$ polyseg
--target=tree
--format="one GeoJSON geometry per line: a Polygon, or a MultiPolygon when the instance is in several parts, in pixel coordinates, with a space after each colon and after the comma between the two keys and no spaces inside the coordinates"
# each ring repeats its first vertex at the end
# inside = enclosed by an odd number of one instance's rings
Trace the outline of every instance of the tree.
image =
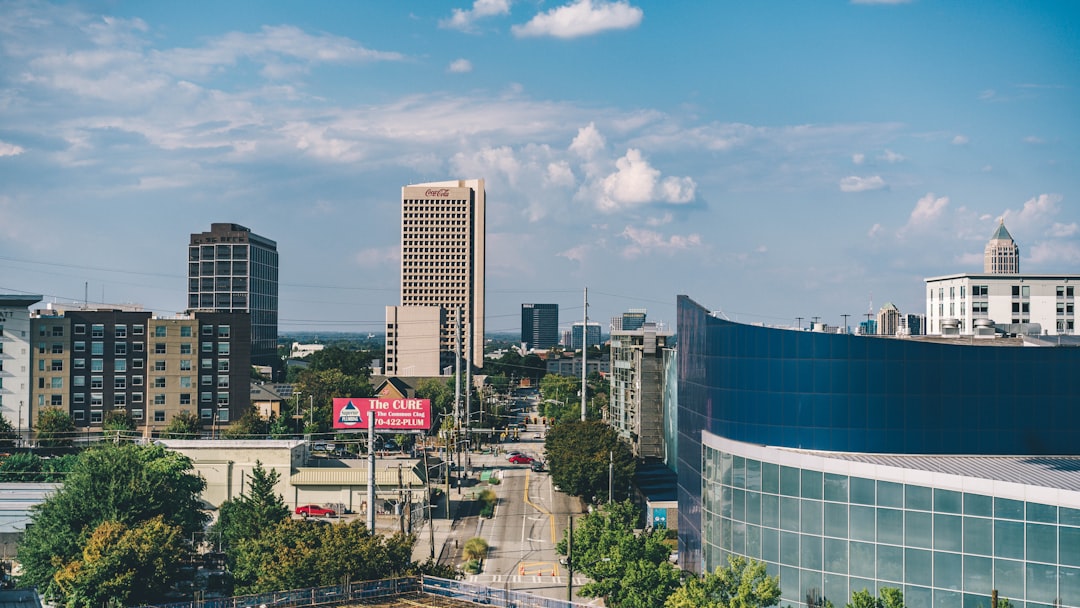
{"type": "Polygon", "coordinates": [[[198,437],[202,428],[202,423],[198,416],[187,410],[182,410],[174,415],[163,432],[162,437],[168,439],[193,439],[198,437]]]}
{"type": "Polygon", "coordinates": [[[316,370],[308,369],[299,374],[296,389],[309,399],[309,407],[314,409],[309,414],[310,423],[305,426],[305,433],[327,433],[331,427],[332,398],[356,397],[373,397],[373,390],[367,377],[348,375],[337,369],[316,370]]]}
{"type": "Polygon", "coordinates": [[[241,540],[237,549],[234,573],[237,593],[243,594],[337,584],[347,575],[354,580],[369,580],[397,575],[410,570],[413,537],[398,534],[388,537],[369,534],[365,524],[359,520],[348,523],[328,524],[313,521],[286,519],[264,530],[257,537],[241,540]]]}
{"type": "Polygon", "coordinates": [[[329,346],[321,350],[314,352],[305,358],[309,365],[309,369],[316,371],[337,370],[346,375],[365,378],[370,378],[370,365],[373,355],[369,352],[346,349],[338,346],[329,346]]]}
{"type": "Polygon", "coordinates": [[[846,608],[905,608],[902,591],[896,588],[884,587],[879,589],[879,595],[876,599],[872,593],[865,589],[853,593],[851,600],[846,606],[846,608]]]}
{"type": "Polygon", "coordinates": [[[7,448],[14,447],[18,440],[18,434],[10,422],[0,413],[0,448],[7,448]]]}
{"type": "Polygon", "coordinates": [[[260,415],[260,413],[254,408],[249,408],[242,414],[240,418],[222,432],[222,437],[233,439],[249,439],[253,438],[264,439],[270,433],[270,423],[260,415]]]}
{"type": "Polygon", "coordinates": [[[455,393],[451,380],[445,381],[433,378],[426,378],[419,381],[415,388],[415,397],[421,399],[429,399],[431,403],[432,416],[436,417],[452,413],[455,397],[455,393]]]}
{"type": "Polygon", "coordinates": [[[466,541],[463,547],[463,554],[466,559],[479,561],[485,558],[489,549],[489,545],[485,539],[481,537],[472,537],[466,541]]]}
{"type": "Polygon", "coordinates": [[[114,521],[104,521],[92,531],[80,558],[66,564],[55,575],[56,585],[68,606],[92,608],[117,602],[121,605],[140,604],[158,600],[179,573],[180,562],[175,557],[184,553],[187,547],[180,528],[166,523],[161,515],[132,526],[114,521]]]}
{"type": "Polygon", "coordinates": [[[780,597],[779,577],[768,577],[765,563],[739,556],[728,556],[728,567],[717,567],[713,573],[707,573],[701,578],[689,578],[666,601],[665,608],[762,608],[778,605],[780,597]]]}
{"type": "MultiPolygon", "coordinates": [[[[56,577],[60,571],[80,570],[84,565],[74,566],[73,562],[84,562],[92,535],[104,522],[114,522],[131,530],[160,516],[163,525],[177,528],[181,538],[188,539],[194,532],[202,530],[207,517],[201,510],[198,496],[205,487],[205,481],[194,473],[191,459],[156,445],[125,444],[100,444],[79,454],[62,487],[42,503],[31,509],[32,526],[28,526],[17,551],[24,570],[19,582],[25,586],[36,586],[47,595],[59,595],[61,600],[67,601],[60,581],[76,580],[73,574],[56,577]]],[[[172,581],[171,575],[155,580],[153,584],[167,587],[172,581]]],[[[185,551],[173,551],[168,559],[182,561],[185,551]]],[[[148,585],[147,580],[136,580],[135,585],[148,585]]]]}
{"type": "Polygon", "coordinates": [[[76,428],[73,420],[67,412],[55,407],[46,407],[41,410],[38,416],[37,424],[34,428],[37,435],[37,439],[39,447],[68,447],[73,445],[76,428]]]}
{"type": "Polygon", "coordinates": [[[603,422],[574,420],[553,426],[547,434],[545,445],[552,482],[566,492],[580,497],[590,502],[608,502],[609,454],[614,454],[614,474],[611,483],[616,495],[624,494],[635,471],[635,462],[629,446],[620,440],[616,432],[603,422]]]}
{"type": "MultiPolygon", "coordinates": [[[[568,559],[573,569],[594,579],[582,587],[579,593],[589,597],[603,597],[612,608],[660,606],[666,597],[678,587],[680,576],[668,560],[670,549],[664,542],[665,534],[663,530],[636,531],[641,512],[629,500],[608,504],[582,518],[573,533],[573,553],[568,559]]],[[[566,537],[557,546],[557,552],[567,554],[566,537]]]]}
{"type": "Polygon", "coordinates": [[[126,439],[130,438],[130,433],[136,431],[136,425],[125,410],[111,410],[105,416],[102,426],[103,430],[107,436],[112,436],[118,439],[122,438],[126,439]]]}
{"type": "Polygon", "coordinates": [[[275,488],[280,478],[279,471],[266,469],[257,460],[255,466],[252,470],[246,493],[222,503],[217,520],[211,528],[209,534],[210,538],[220,538],[231,565],[235,558],[235,549],[244,540],[255,538],[267,529],[290,517],[290,511],[275,488]]]}

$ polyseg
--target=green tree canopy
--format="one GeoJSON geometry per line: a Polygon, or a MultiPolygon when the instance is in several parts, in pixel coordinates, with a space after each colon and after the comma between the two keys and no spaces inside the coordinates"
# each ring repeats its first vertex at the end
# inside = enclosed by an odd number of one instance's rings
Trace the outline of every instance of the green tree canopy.
{"type": "Polygon", "coordinates": [[[193,439],[198,437],[202,428],[202,423],[198,416],[187,410],[182,410],[175,414],[163,432],[162,437],[168,439],[193,439]]]}
{"type": "Polygon", "coordinates": [[[635,462],[629,446],[621,440],[613,429],[603,422],[573,420],[553,426],[546,435],[545,446],[552,481],[566,492],[592,502],[608,502],[609,452],[614,458],[614,473],[612,481],[615,496],[624,495],[635,470],[635,462]]]}
{"type": "Polygon", "coordinates": [[[37,423],[35,427],[38,445],[45,448],[54,447],[67,447],[73,445],[76,429],[73,419],[67,412],[55,407],[45,407],[39,411],[37,423]]]}
{"type": "MultiPolygon", "coordinates": [[[[432,416],[437,418],[440,414],[444,415],[452,413],[455,399],[455,391],[453,385],[453,380],[442,380],[434,378],[426,378],[419,381],[415,388],[416,398],[431,400],[432,416]]],[[[437,432],[437,425],[433,419],[432,433],[437,432]]]]}
{"type": "MultiPolygon", "coordinates": [[[[200,509],[198,494],[206,487],[202,478],[194,474],[191,461],[183,455],[165,450],[161,445],[101,444],[79,454],[72,470],[59,490],[32,510],[32,526],[28,526],[18,550],[24,571],[19,583],[25,586],[37,586],[44,594],[63,593],[56,575],[75,562],[84,561],[91,537],[101,524],[112,521],[132,530],[157,517],[167,526],[177,528],[183,538],[190,538],[192,533],[202,530],[207,517],[200,509]]],[[[183,554],[174,552],[170,559],[182,558],[183,554]]],[[[173,581],[163,578],[159,583],[166,585],[173,581]]],[[[146,585],[148,581],[140,580],[135,584],[146,585]]]]}
{"type": "Polygon", "coordinates": [[[222,432],[222,437],[233,439],[264,439],[270,433],[270,422],[263,418],[255,408],[249,408],[243,413],[239,419],[234,422],[222,432]]]}
{"type": "Polygon", "coordinates": [[[367,376],[357,376],[349,375],[337,369],[315,370],[310,368],[299,373],[296,388],[301,394],[299,404],[301,411],[312,408],[308,418],[311,422],[305,426],[305,433],[325,433],[331,430],[332,399],[336,398],[353,397],[372,397],[374,393],[367,376]]]}
{"type": "Polygon", "coordinates": [[[846,608],[904,608],[903,592],[896,588],[884,587],[879,589],[879,596],[875,598],[871,592],[865,589],[852,593],[851,601],[846,604],[846,608]]]}
{"type": "Polygon", "coordinates": [[[376,579],[399,574],[410,570],[413,537],[398,534],[388,537],[370,534],[362,521],[332,524],[314,521],[286,519],[262,531],[261,535],[239,542],[234,572],[237,593],[241,594],[339,584],[346,575],[355,581],[376,579]]]}
{"type": "Polygon", "coordinates": [[[220,507],[218,518],[211,528],[209,537],[220,539],[231,564],[234,563],[237,553],[236,549],[242,541],[252,539],[260,535],[265,530],[290,517],[290,510],[284,503],[282,496],[276,493],[275,487],[280,479],[279,471],[265,469],[260,462],[256,461],[245,493],[236,498],[225,501],[220,507]]]}
{"type": "Polygon", "coordinates": [[[18,439],[18,434],[9,420],[0,413],[0,448],[7,448],[14,447],[18,439]]]}
{"type": "MultiPolygon", "coordinates": [[[[614,608],[659,606],[679,585],[678,573],[668,560],[671,551],[664,542],[665,534],[663,530],[638,531],[636,527],[640,517],[640,511],[628,500],[623,502],[607,504],[580,519],[573,536],[572,553],[567,559],[574,570],[585,574],[594,580],[581,587],[580,594],[590,597],[603,597],[608,605],[614,608]]],[[[568,547],[565,535],[557,546],[557,552],[567,555],[568,547]]]]}
{"type": "Polygon", "coordinates": [[[768,577],[765,563],[747,559],[741,556],[729,556],[727,567],[717,569],[701,578],[694,577],[686,580],[666,601],[665,608],[763,608],[778,605],[780,597],[779,577],[768,577]]]}
{"type": "Polygon", "coordinates": [[[114,521],[104,521],[92,531],[79,559],[66,563],[55,575],[56,586],[69,607],[95,608],[117,602],[121,605],[141,604],[157,601],[177,577],[181,563],[176,557],[186,552],[187,544],[180,528],[166,523],[159,514],[147,521],[130,526],[114,521]]]}
{"type": "Polygon", "coordinates": [[[316,371],[337,370],[346,375],[360,377],[367,379],[370,377],[370,365],[372,358],[372,352],[347,349],[339,346],[329,346],[321,350],[314,352],[305,358],[309,365],[309,369],[316,371]]]}
{"type": "Polygon", "coordinates": [[[62,482],[73,467],[78,455],[72,454],[44,459],[35,454],[27,453],[15,453],[4,459],[0,464],[0,483],[26,482],[30,483],[51,482],[62,482]]]}

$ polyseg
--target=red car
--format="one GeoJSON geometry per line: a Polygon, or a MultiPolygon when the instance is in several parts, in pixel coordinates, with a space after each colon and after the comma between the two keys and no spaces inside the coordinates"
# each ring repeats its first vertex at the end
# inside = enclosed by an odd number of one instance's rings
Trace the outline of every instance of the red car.
{"type": "Polygon", "coordinates": [[[304,505],[296,508],[296,514],[306,517],[310,516],[323,517],[335,517],[337,514],[335,510],[329,508],[325,508],[318,505],[304,505]]]}
{"type": "Polygon", "coordinates": [[[510,463],[515,464],[531,464],[534,459],[530,457],[523,454],[515,454],[508,459],[510,463]]]}

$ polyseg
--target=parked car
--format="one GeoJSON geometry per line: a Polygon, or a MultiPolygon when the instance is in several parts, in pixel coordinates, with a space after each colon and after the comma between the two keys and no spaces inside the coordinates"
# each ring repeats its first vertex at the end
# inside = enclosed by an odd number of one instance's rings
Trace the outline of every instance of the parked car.
{"type": "Polygon", "coordinates": [[[318,517],[335,517],[337,514],[335,510],[317,505],[304,505],[296,508],[295,513],[305,517],[313,516],[318,517]]]}
{"type": "Polygon", "coordinates": [[[506,453],[506,456],[508,460],[514,457],[523,454],[519,451],[514,450],[506,453]]]}
{"type": "Polygon", "coordinates": [[[534,461],[534,459],[530,457],[523,454],[517,454],[510,457],[509,462],[513,464],[532,464],[534,461]]]}
{"type": "Polygon", "coordinates": [[[532,470],[535,471],[540,472],[544,470],[544,463],[539,460],[533,460],[531,464],[532,470]]]}

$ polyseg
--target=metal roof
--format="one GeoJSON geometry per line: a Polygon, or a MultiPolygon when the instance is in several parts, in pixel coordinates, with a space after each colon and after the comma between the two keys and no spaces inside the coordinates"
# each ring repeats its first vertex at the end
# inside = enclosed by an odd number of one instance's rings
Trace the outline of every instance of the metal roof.
{"type": "MultiPolygon", "coordinates": [[[[345,486],[367,486],[368,480],[367,466],[337,468],[301,468],[290,477],[290,483],[294,486],[320,486],[324,485],[345,486]]],[[[375,473],[377,487],[399,487],[399,470],[397,466],[377,465],[375,473]]],[[[415,466],[403,465],[400,470],[401,474],[400,483],[406,487],[422,487],[425,483],[421,466],[415,466]]]]}

